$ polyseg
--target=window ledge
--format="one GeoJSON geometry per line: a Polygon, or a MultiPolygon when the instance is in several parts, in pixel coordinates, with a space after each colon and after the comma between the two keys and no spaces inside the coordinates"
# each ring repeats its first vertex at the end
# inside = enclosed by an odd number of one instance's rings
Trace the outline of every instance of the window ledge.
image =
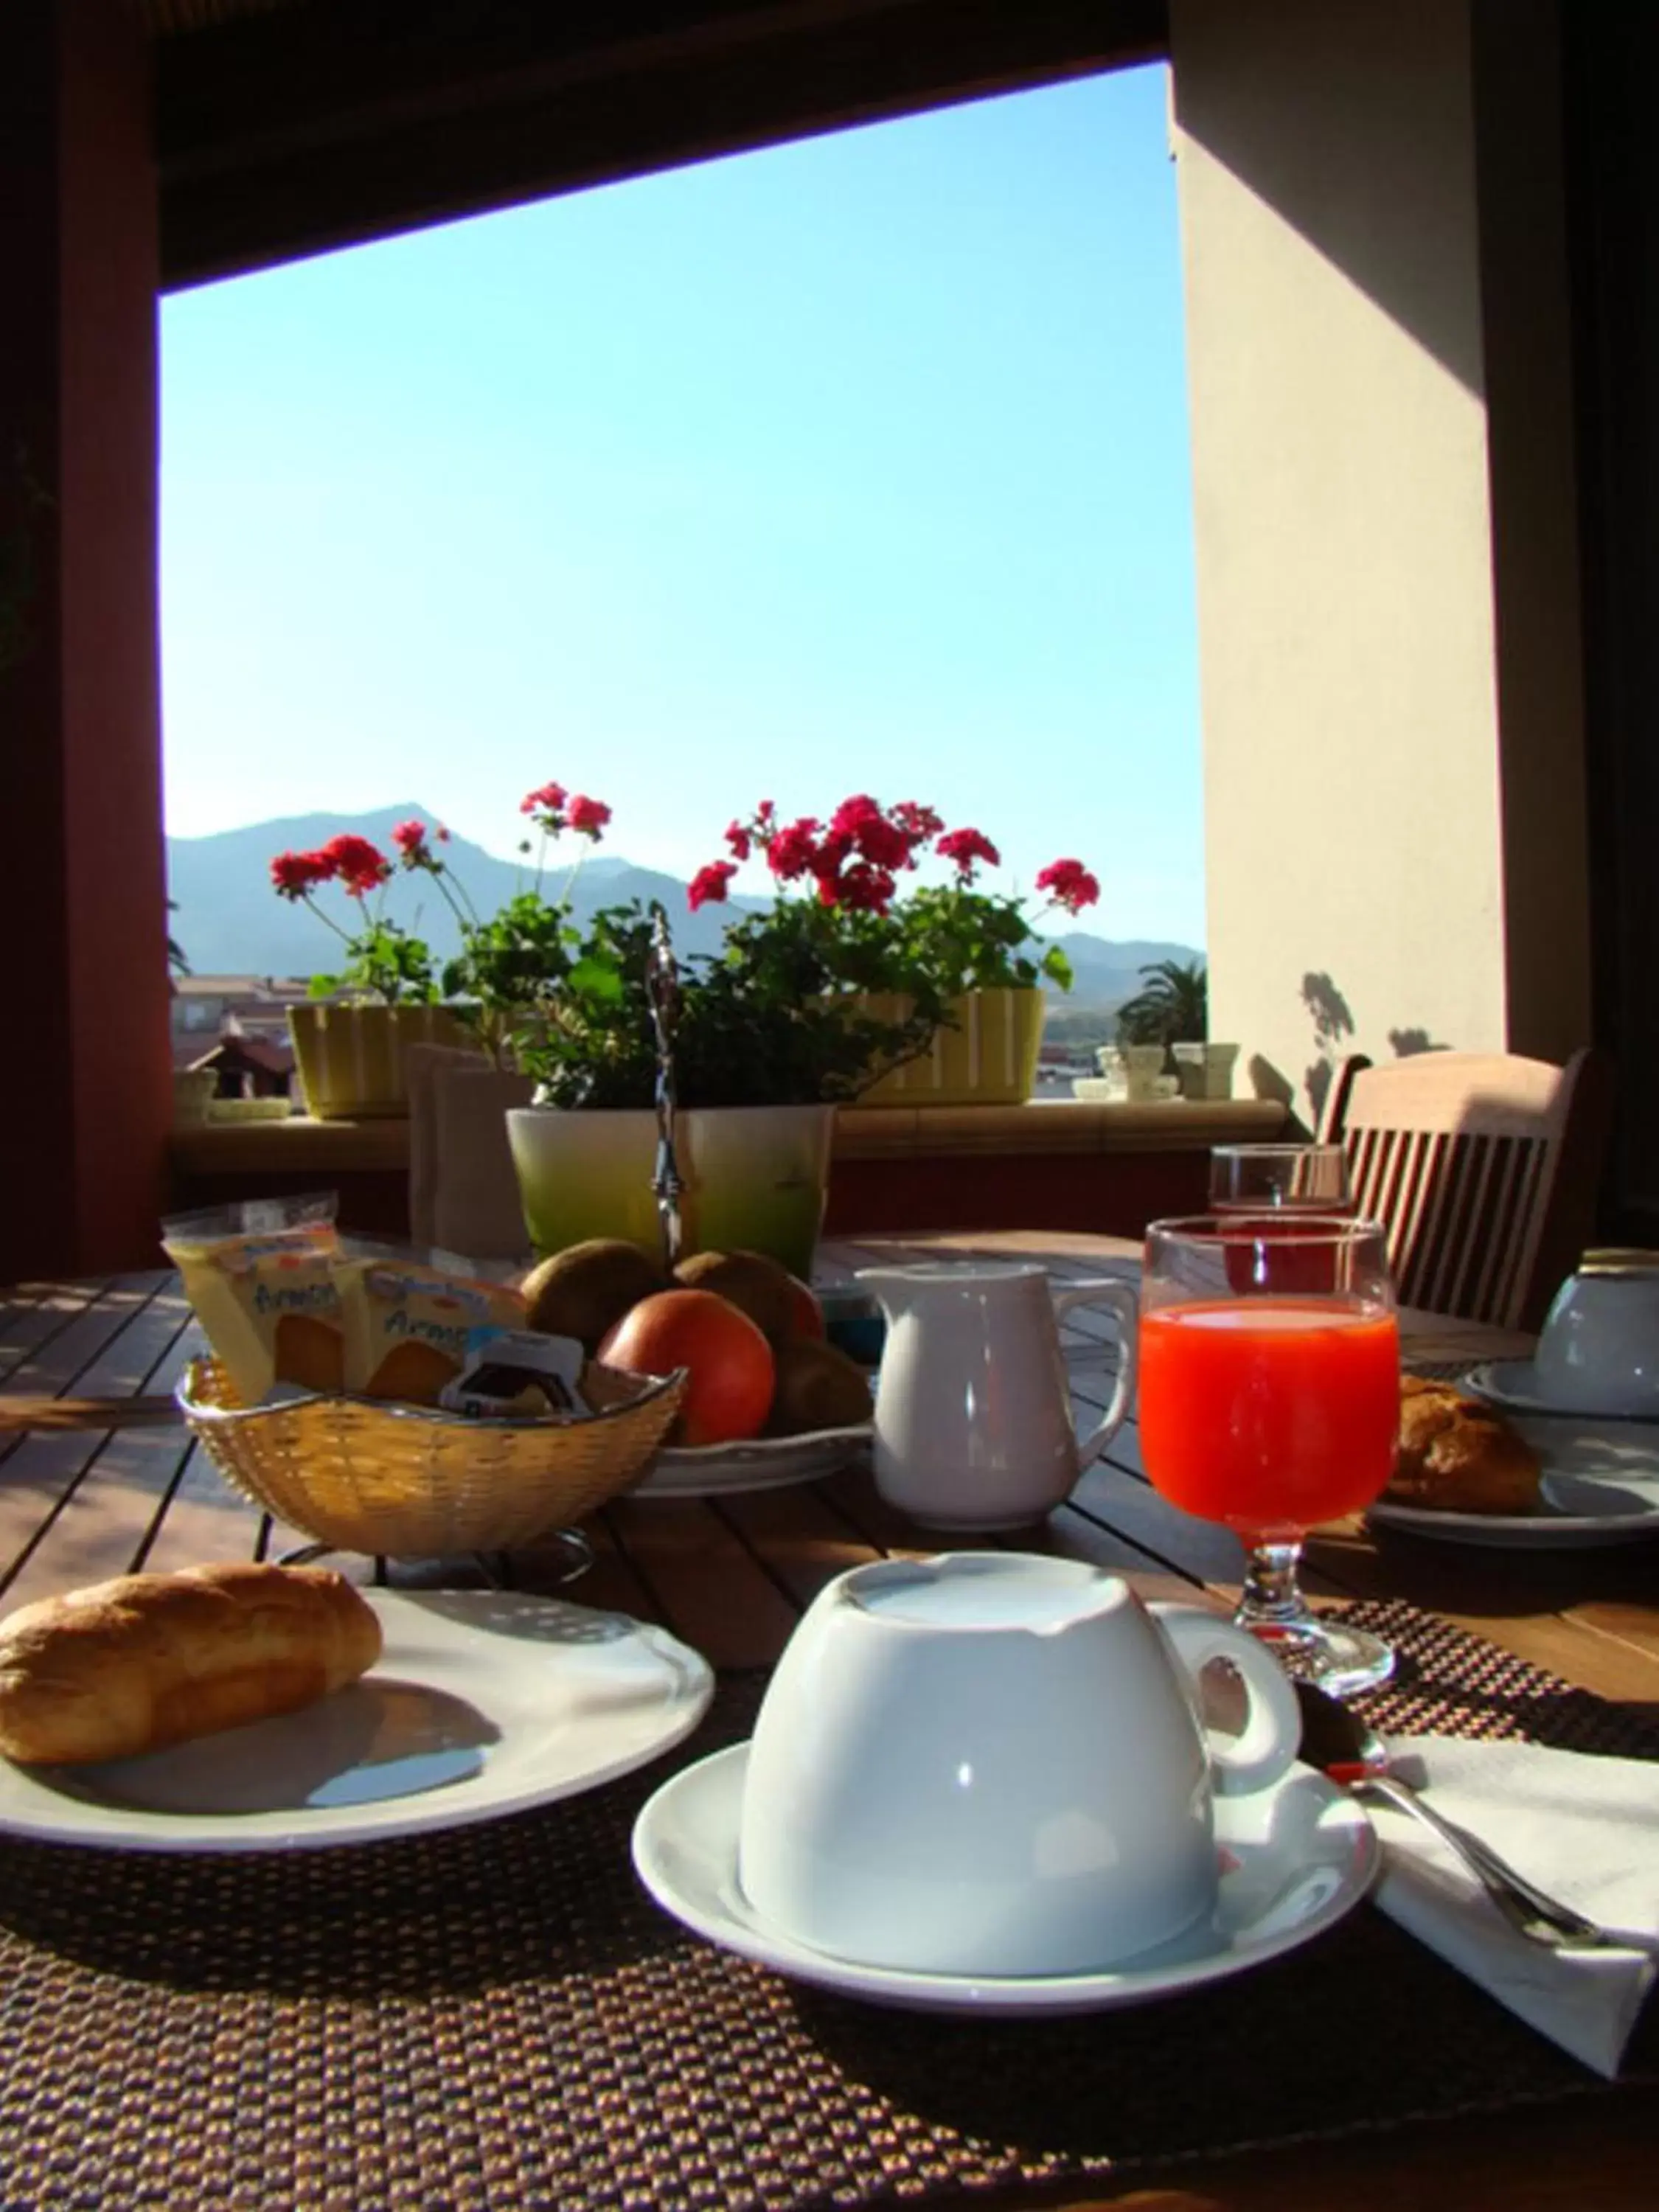
{"type": "MultiPolygon", "coordinates": [[[[1207,1102],[1172,1101],[1146,1105],[1069,1100],[1040,1100],[1009,1106],[871,1108],[846,1111],[837,1118],[836,1158],[1192,1152],[1221,1142],[1270,1141],[1285,1128],[1288,1110],[1277,1100],[1249,1099],[1207,1102]]],[[[288,1121],[203,1126],[175,1131],[171,1147],[174,1166],[190,1175],[395,1172],[408,1169],[409,1129],[405,1120],[319,1121],[295,1115],[288,1121]]]]}

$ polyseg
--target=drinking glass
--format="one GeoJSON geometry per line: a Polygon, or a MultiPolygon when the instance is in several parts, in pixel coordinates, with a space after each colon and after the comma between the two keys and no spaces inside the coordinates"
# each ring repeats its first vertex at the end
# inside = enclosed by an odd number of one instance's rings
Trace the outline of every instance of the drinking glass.
{"type": "Polygon", "coordinates": [[[1374,1636],[1316,1617],[1299,1589],[1298,1565],[1307,1529],[1369,1505],[1385,1486],[1393,1468],[1399,1424],[1399,1335],[1383,1226],[1330,1213],[1212,1214],[1152,1223],[1147,1230],[1139,1340],[1140,1442],[1146,1469],[1156,1490],[1183,1510],[1230,1526],[1247,1546],[1247,1571],[1237,1620],[1274,1650],[1290,1672],[1312,1679],[1336,1696],[1348,1696],[1387,1680],[1395,1664],[1392,1649],[1374,1636]]]}
{"type": "Polygon", "coordinates": [[[1213,1146],[1210,1158],[1209,1205],[1217,1212],[1344,1212],[1352,1202],[1346,1156],[1340,1146],[1324,1144],[1240,1144],[1213,1146]]]}

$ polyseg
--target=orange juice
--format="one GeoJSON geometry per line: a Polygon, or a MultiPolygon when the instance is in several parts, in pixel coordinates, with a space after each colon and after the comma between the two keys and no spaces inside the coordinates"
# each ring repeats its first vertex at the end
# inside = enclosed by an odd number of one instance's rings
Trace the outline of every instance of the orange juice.
{"type": "Polygon", "coordinates": [[[1297,1298],[1293,1295],[1171,1304],[1143,1313],[1139,1334],[1139,1426],[1146,1470],[1160,1493],[1189,1513],[1231,1526],[1249,1542],[1292,1540],[1309,1527],[1359,1509],[1379,1495],[1392,1470],[1399,1421],[1399,1339],[1394,1314],[1370,1302],[1297,1298]]]}

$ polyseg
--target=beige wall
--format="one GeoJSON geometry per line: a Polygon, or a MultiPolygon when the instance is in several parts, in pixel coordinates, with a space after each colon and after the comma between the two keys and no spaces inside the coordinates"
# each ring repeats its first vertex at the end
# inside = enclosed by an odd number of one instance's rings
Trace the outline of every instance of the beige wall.
{"type": "MultiPolygon", "coordinates": [[[[1204,726],[1212,1035],[1242,1040],[1258,1089],[1284,1089],[1311,1116],[1329,1061],[1356,1049],[1380,1060],[1423,1044],[1564,1053],[1582,1041],[1587,1007],[1577,731],[1561,726],[1562,687],[1514,738],[1531,769],[1506,817],[1483,318],[1474,42],[1466,0],[1171,0],[1175,133],[1186,274],[1204,726]],[[1556,870],[1549,839],[1577,792],[1575,952],[1563,962],[1542,937],[1511,974],[1505,919],[1522,867],[1556,870]]],[[[1577,644],[1540,643],[1537,625],[1510,630],[1532,674],[1577,644]]],[[[1548,560],[1529,554],[1530,591],[1548,583],[1548,560]]]]}

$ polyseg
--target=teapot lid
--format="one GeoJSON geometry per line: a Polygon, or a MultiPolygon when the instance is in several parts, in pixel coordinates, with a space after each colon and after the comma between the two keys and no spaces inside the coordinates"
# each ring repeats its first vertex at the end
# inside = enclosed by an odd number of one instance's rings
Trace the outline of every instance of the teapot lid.
{"type": "Polygon", "coordinates": [[[1578,1272],[1582,1274],[1601,1276],[1645,1276],[1659,1274],[1659,1250],[1619,1247],[1589,1248],[1583,1252],[1578,1272]]]}

